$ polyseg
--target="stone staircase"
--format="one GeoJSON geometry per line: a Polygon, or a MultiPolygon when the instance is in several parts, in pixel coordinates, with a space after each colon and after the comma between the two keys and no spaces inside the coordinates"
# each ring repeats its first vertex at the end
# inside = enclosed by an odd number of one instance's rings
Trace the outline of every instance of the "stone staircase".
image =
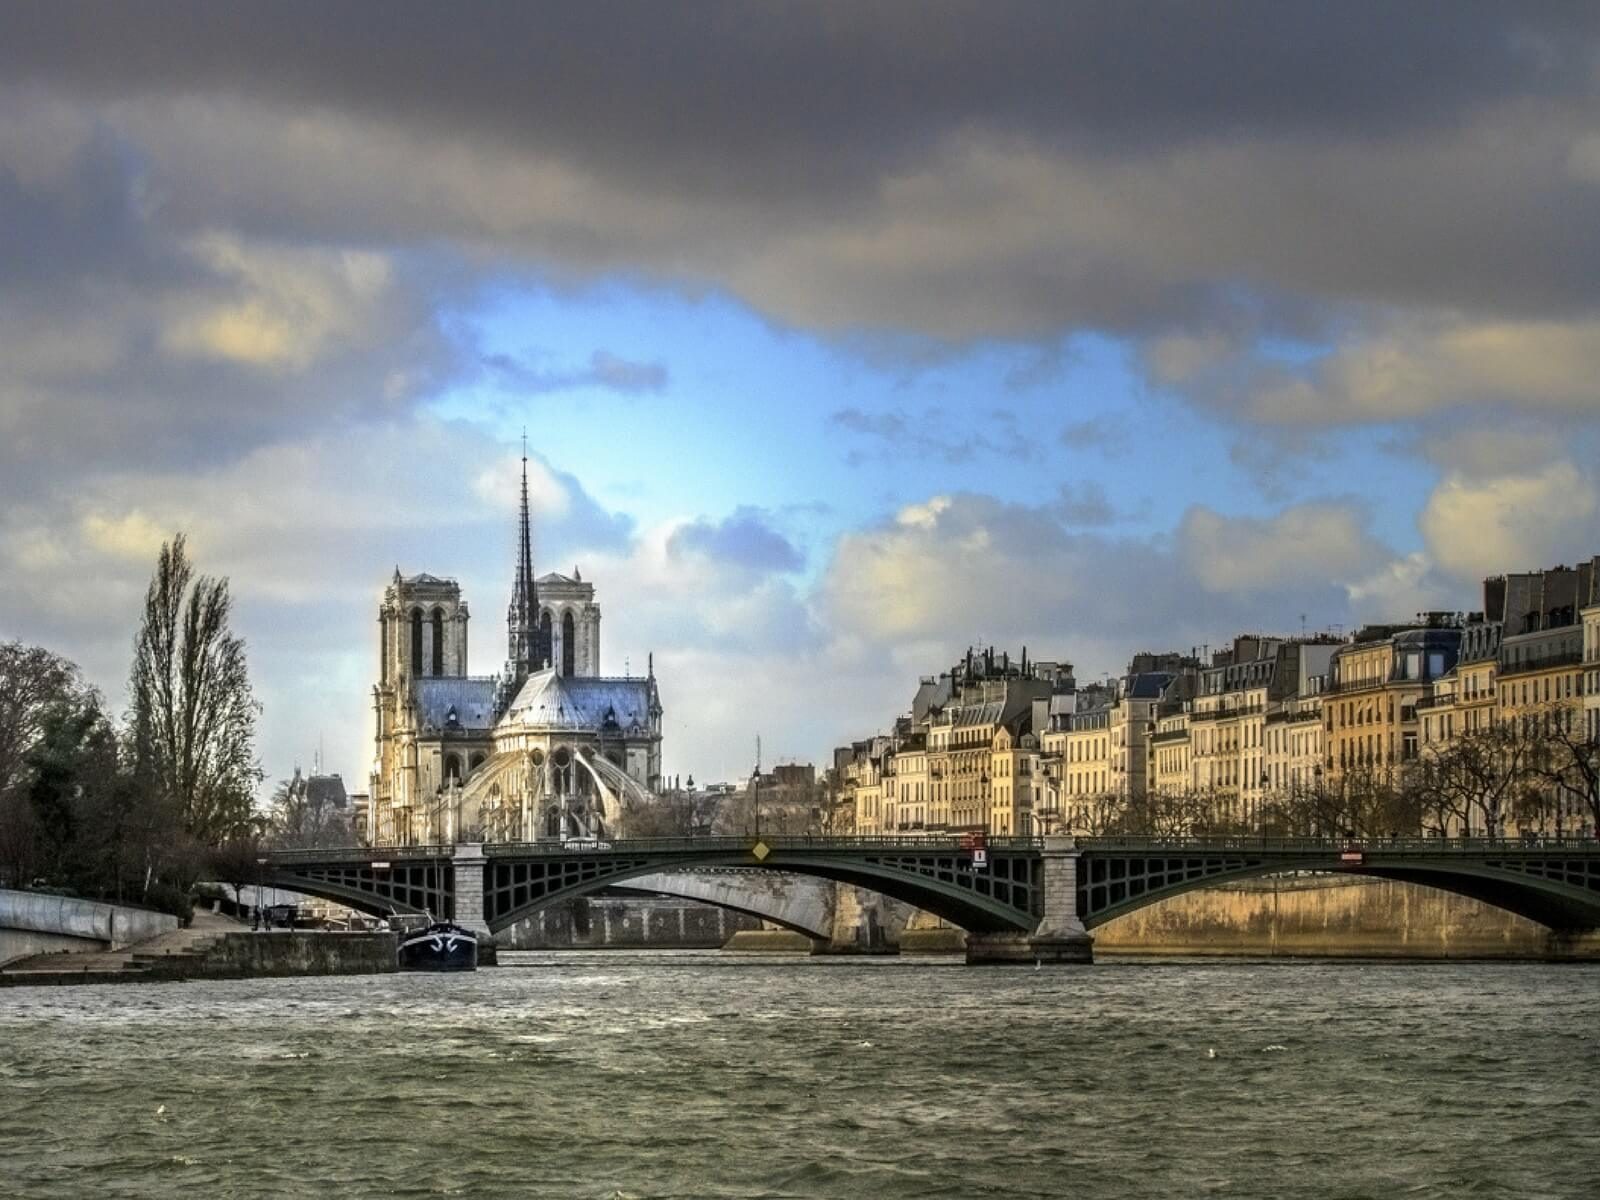
{"type": "Polygon", "coordinates": [[[61,984],[138,982],[181,974],[186,964],[203,958],[227,934],[243,931],[246,927],[238,921],[205,911],[196,911],[190,926],[157,936],[121,950],[41,954],[0,967],[0,986],[33,986],[61,984]]]}

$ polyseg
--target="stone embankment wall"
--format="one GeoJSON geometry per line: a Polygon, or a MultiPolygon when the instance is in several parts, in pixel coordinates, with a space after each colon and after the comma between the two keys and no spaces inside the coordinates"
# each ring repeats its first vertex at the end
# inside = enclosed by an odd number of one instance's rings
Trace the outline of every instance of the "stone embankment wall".
{"type": "MultiPolygon", "coordinates": [[[[1600,935],[1556,936],[1540,925],[1480,902],[1426,887],[1361,876],[1295,875],[1257,879],[1196,890],[1146,907],[1092,930],[1097,959],[1131,956],[1273,956],[1432,959],[1600,959],[1600,935]]],[[[900,935],[902,953],[961,953],[965,935],[930,915],[919,912],[900,935]]]]}
{"type": "Polygon", "coordinates": [[[178,918],[168,914],[74,898],[0,888],[0,965],[37,954],[63,951],[76,952],[118,949],[178,928],[178,918]]]}
{"type": "Polygon", "coordinates": [[[1096,956],[1198,953],[1211,955],[1355,957],[1448,959],[1600,957],[1600,945],[1594,937],[1557,938],[1541,925],[1477,901],[1438,890],[1395,881],[1357,876],[1308,875],[1272,877],[1197,890],[1136,911],[1093,930],[1096,956]]]}
{"type": "Polygon", "coordinates": [[[718,949],[739,931],[760,929],[762,923],[756,918],[692,901],[582,897],[546,908],[496,934],[495,943],[500,950],[599,949],[718,949]]]}
{"type": "Polygon", "coordinates": [[[264,977],[393,973],[398,969],[397,949],[398,938],[395,933],[340,933],[317,931],[228,932],[201,954],[174,954],[167,959],[150,961],[149,977],[160,979],[234,979],[264,977]]]}

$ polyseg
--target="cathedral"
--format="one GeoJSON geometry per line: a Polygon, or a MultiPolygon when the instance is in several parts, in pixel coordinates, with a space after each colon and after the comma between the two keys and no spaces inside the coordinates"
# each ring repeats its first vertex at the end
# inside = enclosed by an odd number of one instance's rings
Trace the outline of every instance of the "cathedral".
{"type": "Polygon", "coordinates": [[[593,588],[580,574],[533,576],[526,456],[524,460],[517,562],[507,617],[508,655],[502,675],[480,678],[468,675],[468,607],[457,582],[425,573],[406,577],[396,570],[379,607],[380,672],[373,694],[377,742],[363,836],[373,845],[585,839],[619,835],[631,805],[650,802],[660,780],[662,711],[652,665],[643,678],[600,675],[600,614],[593,588]]]}

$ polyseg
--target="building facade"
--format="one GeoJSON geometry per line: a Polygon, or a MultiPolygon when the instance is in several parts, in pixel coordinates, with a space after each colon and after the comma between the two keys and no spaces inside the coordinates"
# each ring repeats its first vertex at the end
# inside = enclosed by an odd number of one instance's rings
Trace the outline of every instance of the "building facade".
{"type": "Polygon", "coordinates": [[[592,586],[578,574],[535,577],[524,457],[518,551],[507,617],[507,658],[502,673],[491,677],[468,674],[468,606],[456,581],[427,573],[404,577],[397,568],[379,606],[379,680],[374,687],[375,753],[363,830],[372,845],[581,838],[615,835],[624,828],[629,807],[650,801],[660,783],[662,709],[652,666],[643,678],[600,675],[600,614],[592,586]]]}

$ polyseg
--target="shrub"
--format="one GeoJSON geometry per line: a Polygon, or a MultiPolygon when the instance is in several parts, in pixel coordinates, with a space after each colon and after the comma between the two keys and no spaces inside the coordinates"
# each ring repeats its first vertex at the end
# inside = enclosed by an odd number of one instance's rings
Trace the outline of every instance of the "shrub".
{"type": "Polygon", "coordinates": [[[151,883],[144,899],[147,905],[157,910],[176,916],[183,926],[190,925],[193,913],[193,903],[191,898],[184,890],[160,880],[151,883]]]}

